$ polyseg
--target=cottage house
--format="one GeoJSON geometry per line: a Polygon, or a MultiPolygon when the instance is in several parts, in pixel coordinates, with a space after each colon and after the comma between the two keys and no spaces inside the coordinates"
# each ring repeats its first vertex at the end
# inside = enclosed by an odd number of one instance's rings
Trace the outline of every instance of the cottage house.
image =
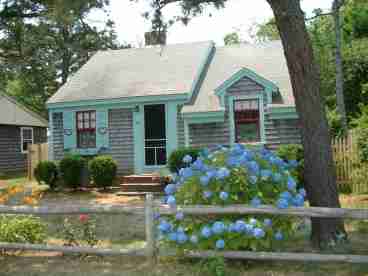
{"type": "Polygon", "coordinates": [[[28,150],[28,144],[39,143],[45,143],[47,140],[47,130],[48,122],[43,118],[22,105],[12,98],[0,92],[0,173],[15,171],[23,171],[26,169],[26,165],[28,150]]]}
{"type": "Polygon", "coordinates": [[[220,144],[247,143],[264,145],[270,148],[275,148],[282,144],[299,143],[301,138],[288,70],[281,43],[278,41],[259,45],[246,44],[222,47],[216,47],[213,42],[203,42],[97,52],[47,103],[49,113],[51,134],[49,143],[51,159],[59,160],[67,152],[77,152],[83,155],[110,154],[119,163],[119,174],[151,172],[166,164],[168,156],[175,149],[188,146],[195,147],[208,147],[220,144]]]}

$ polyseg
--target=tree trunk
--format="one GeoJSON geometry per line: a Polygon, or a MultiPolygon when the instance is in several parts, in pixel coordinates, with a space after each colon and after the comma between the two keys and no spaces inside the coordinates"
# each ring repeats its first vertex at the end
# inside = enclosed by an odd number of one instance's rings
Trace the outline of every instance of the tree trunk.
{"type": "Polygon", "coordinates": [[[343,1],[338,0],[334,0],[332,8],[334,23],[336,43],[335,55],[336,71],[336,90],[337,110],[339,114],[342,127],[345,135],[348,129],[347,122],[346,112],[344,98],[343,84],[344,80],[342,60],[341,32],[341,26],[340,9],[343,3],[343,1]]]}
{"type": "MultiPolygon", "coordinates": [[[[305,185],[309,202],[312,206],[333,207],[340,207],[336,182],[335,170],[331,146],[331,138],[329,132],[324,106],[320,93],[320,76],[316,65],[314,59],[312,46],[305,25],[304,14],[300,7],[300,0],[267,0],[273,10],[279,32],[281,37],[288,66],[295,99],[296,105],[300,120],[305,157],[305,185]]],[[[345,233],[343,221],[339,219],[312,219],[312,241],[315,246],[322,247],[337,239],[337,235],[341,233],[345,233]]]]}

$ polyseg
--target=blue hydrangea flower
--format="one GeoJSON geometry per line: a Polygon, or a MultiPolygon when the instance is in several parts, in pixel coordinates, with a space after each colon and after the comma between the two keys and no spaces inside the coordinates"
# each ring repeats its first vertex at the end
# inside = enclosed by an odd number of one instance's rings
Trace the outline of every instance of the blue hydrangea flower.
{"type": "Polygon", "coordinates": [[[219,180],[221,180],[229,176],[230,175],[230,171],[227,168],[223,167],[221,168],[217,171],[216,178],[219,180]]]}
{"type": "Polygon", "coordinates": [[[244,232],[246,228],[246,223],[242,220],[237,220],[235,223],[235,231],[239,233],[244,232]]]}
{"type": "Polygon", "coordinates": [[[168,222],[165,220],[161,220],[158,226],[157,227],[160,232],[165,233],[170,232],[172,229],[172,224],[168,222]]]}
{"type": "Polygon", "coordinates": [[[201,156],[205,158],[207,158],[210,152],[208,148],[205,148],[201,150],[200,155],[201,156]]]}
{"type": "Polygon", "coordinates": [[[273,181],[276,182],[280,182],[282,179],[282,175],[279,173],[274,173],[272,176],[273,181]]]}
{"type": "Polygon", "coordinates": [[[257,176],[253,175],[252,174],[249,178],[251,184],[256,184],[258,180],[257,176]]]}
{"type": "Polygon", "coordinates": [[[203,196],[205,199],[209,199],[212,195],[213,193],[210,191],[205,191],[203,192],[203,196]]]}
{"type": "Polygon", "coordinates": [[[288,191],[285,191],[280,194],[280,198],[282,198],[288,201],[289,200],[292,198],[292,194],[288,191]]]}
{"type": "Polygon", "coordinates": [[[232,156],[230,156],[227,161],[227,165],[230,167],[236,167],[240,165],[240,159],[236,157],[232,156]]]}
{"type": "Polygon", "coordinates": [[[250,201],[252,207],[259,207],[261,204],[261,199],[257,198],[259,197],[254,197],[251,201],[251,203],[250,201]]]}
{"type": "Polygon", "coordinates": [[[183,178],[186,179],[192,176],[193,176],[193,170],[189,167],[184,168],[180,169],[179,173],[180,173],[183,178]]]}
{"type": "Polygon", "coordinates": [[[251,225],[256,225],[257,223],[257,219],[253,218],[251,218],[250,217],[249,222],[251,225]]]}
{"type": "Polygon", "coordinates": [[[178,232],[176,233],[184,233],[185,231],[183,227],[181,226],[179,226],[176,231],[178,232]]]}
{"type": "Polygon", "coordinates": [[[177,212],[175,217],[177,221],[178,220],[180,220],[178,221],[183,220],[184,216],[183,212],[177,212]]]}
{"type": "Polygon", "coordinates": [[[246,224],[245,227],[244,232],[249,235],[253,235],[254,226],[251,224],[246,224]]]}
{"type": "Polygon", "coordinates": [[[277,202],[277,207],[281,209],[285,209],[289,207],[289,204],[287,200],[283,198],[280,198],[277,202]]]}
{"type": "Polygon", "coordinates": [[[298,192],[300,192],[298,193],[304,197],[306,197],[306,190],[304,188],[300,188],[298,192]]]}
{"type": "Polygon", "coordinates": [[[224,201],[228,199],[229,195],[227,192],[223,191],[221,192],[220,193],[220,199],[224,201]]]}
{"type": "Polygon", "coordinates": [[[185,155],[182,160],[184,163],[191,163],[192,161],[192,157],[189,155],[185,155]]]}
{"type": "Polygon", "coordinates": [[[176,189],[176,186],[173,184],[168,184],[165,188],[164,190],[167,195],[171,195],[175,193],[176,189]]]}
{"type": "Polygon", "coordinates": [[[177,235],[177,241],[179,244],[183,244],[188,241],[188,237],[185,233],[181,232],[178,232],[177,235]]]}
{"type": "Polygon", "coordinates": [[[229,223],[228,231],[231,232],[236,232],[236,224],[235,223],[231,223],[230,225],[229,223]]]}
{"type": "Polygon", "coordinates": [[[287,186],[290,191],[292,191],[296,189],[296,183],[294,179],[290,176],[288,178],[287,186]]]}
{"type": "Polygon", "coordinates": [[[154,218],[154,220],[158,220],[160,217],[160,213],[158,212],[154,212],[153,216],[154,218]]]}
{"type": "Polygon", "coordinates": [[[293,198],[292,202],[295,207],[300,207],[304,206],[304,197],[302,195],[298,194],[293,198]]]}
{"type": "Polygon", "coordinates": [[[201,231],[201,236],[205,238],[209,238],[212,234],[212,233],[211,229],[207,226],[204,226],[201,231]]]}
{"type": "Polygon", "coordinates": [[[289,162],[288,162],[291,167],[294,168],[298,167],[298,161],[296,160],[289,160],[289,162]]]}
{"type": "Polygon", "coordinates": [[[268,170],[261,170],[260,174],[263,181],[264,180],[268,180],[272,175],[272,171],[268,170]]]}
{"type": "Polygon", "coordinates": [[[169,240],[174,242],[177,241],[177,233],[175,232],[171,232],[170,234],[169,232],[168,238],[169,240]]]}
{"type": "Polygon", "coordinates": [[[169,195],[171,196],[168,196],[167,200],[167,204],[172,207],[176,205],[176,200],[174,196],[173,195],[169,195]]]}
{"type": "Polygon", "coordinates": [[[194,244],[197,244],[198,242],[198,237],[196,235],[192,235],[190,238],[190,242],[194,244]]]}
{"type": "Polygon", "coordinates": [[[210,169],[212,170],[207,171],[206,174],[207,175],[209,179],[211,179],[215,177],[217,173],[216,170],[210,169]]]}
{"type": "Polygon", "coordinates": [[[219,240],[217,240],[216,243],[216,248],[219,249],[223,249],[225,246],[225,241],[221,239],[219,240]]]}
{"type": "Polygon", "coordinates": [[[259,173],[260,168],[257,162],[255,161],[251,161],[247,163],[246,164],[247,167],[252,173],[257,174],[259,173]]]}
{"type": "Polygon", "coordinates": [[[275,240],[279,240],[277,241],[283,240],[283,234],[279,231],[275,233],[274,236],[275,240]]]}
{"type": "Polygon", "coordinates": [[[195,162],[192,163],[192,167],[193,169],[201,171],[203,168],[204,163],[203,162],[201,158],[197,158],[195,162]]]}
{"type": "Polygon", "coordinates": [[[265,231],[263,229],[259,228],[254,228],[253,232],[253,236],[258,239],[260,239],[264,237],[265,235],[265,231]]]}
{"type": "Polygon", "coordinates": [[[225,231],[226,227],[224,223],[220,221],[216,221],[213,225],[212,228],[212,232],[216,234],[221,234],[225,231]]]}
{"type": "Polygon", "coordinates": [[[268,218],[264,219],[263,223],[265,227],[271,227],[272,225],[272,220],[268,218]]]}
{"type": "Polygon", "coordinates": [[[210,180],[210,178],[206,175],[204,175],[200,177],[200,182],[202,186],[207,186],[210,180]]]}

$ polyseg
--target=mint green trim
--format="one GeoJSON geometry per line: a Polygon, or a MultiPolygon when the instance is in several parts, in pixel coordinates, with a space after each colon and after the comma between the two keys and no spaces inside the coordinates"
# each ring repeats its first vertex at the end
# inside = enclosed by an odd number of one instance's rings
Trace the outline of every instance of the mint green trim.
{"type": "Polygon", "coordinates": [[[264,105],[264,99],[262,94],[258,94],[260,95],[249,96],[245,95],[239,96],[232,96],[228,97],[229,114],[230,140],[229,142],[232,146],[235,142],[235,132],[234,111],[234,106],[233,102],[236,100],[249,99],[257,99],[259,100],[260,120],[260,136],[261,140],[258,144],[264,144],[266,143],[265,130],[265,126],[264,105]]]}
{"type": "Polygon", "coordinates": [[[177,108],[177,104],[175,103],[170,103],[170,102],[166,104],[166,132],[167,146],[166,144],[167,160],[172,151],[173,152],[178,147],[177,126],[177,113],[178,115],[177,108]]]}
{"type": "Polygon", "coordinates": [[[214,53],[215,49],[215,47],[214,42],[211,41],[204,58],[202,61],[200,66],[193,83],[191,87],[190,92],[188,96],[188,100],[191,100],[194,94],[195,95],[197,93],[200,88],[200,84],[202,83],[203,79],[205,76],[205,72],[207,69],[208,65],[209,65],[214,53]]]}
{"type": "Polygon", "coordinates": [[[64,150],[72,150],[76,148],[76,126],[75,115],[75,111],[67,111],[63,112],[63,125],[64,145],[64,150]]]}
{"type": "Polygon", "coordinates": [[[246,68],[242,68],[228,79],[223,82],[219,87],[215,89],[215,93],[220,99],[221,106],[225,106],[225,95],[228,88],[229,88],[235,83],[245,77],[246,77],[254,81],[265,88],[265,92],[267,93],[267,103],[271,104],[272,102],[272,94],[274,93],[278,93],[278,87],[272,82],[262,77],[251,70],[246,68]]]}
{"type": "Polygon", "coordinates": [[[220,122],[224,122],[225,120],[225,112],[226,111],[222,110],[221,111],[203,112],[202,112],[182,113],[183,117],[184,120],[191,124],[211,123],[220,122]]]}
{"type": "Polygon", "coordinates": [[[269,115],[270,119],[298,119],[299,117],[295,106],[272,106],[270,107],[269,108],[269,115]]]}
{"type": "Polygon", "coordinates": [[[134,148],[134,171],[137,175],[144,172],[144,107],[141,103],[138,107],[139,107],[139,111],[133,111],[133,128],[134,148]]]}
{"type": "Polygon", "coordinates": [[[108,148],[109,146],[109,142],[108,123],[108,111],[109,110],[106,109],[102,110],[97,110],[96,113],[96,148],[108,148]]]}
{"type": "Polygon", "coordinates": [[[49,135],[47,139],[48,139],[48,157],[50,161],[54,161],[54,153],[53,136],[53,112],[48,112],[49,116],[49,129],[48,131],[49,135]]]}
{"type": "Polygon", "coordinates": [[[101,99],[87,100],[75,101],[56,103],[47,103],[47,109],[53,109],[62,108],[60,109],[69,108],[93,107],[102,106],[108,106],[109,108],[128,107],[133,107],[138,104],[144,103],[146,104],[153,103],[157,103],[171,101],[181,101],[186,102],[188,99],[188,93],[184,93],[180,94],[164,95],[140,96],[128,97],[124,98],[108,99],[101,99]]]}

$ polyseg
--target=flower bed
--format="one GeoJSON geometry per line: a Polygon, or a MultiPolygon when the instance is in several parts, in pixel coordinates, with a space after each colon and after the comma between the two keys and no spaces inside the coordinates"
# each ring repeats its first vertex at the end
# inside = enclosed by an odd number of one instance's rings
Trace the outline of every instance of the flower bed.
{"type": "MultiPolygon", "coordinates": [[[[169,206],[182,205],[199,205],[203,204],[212,205],[249,204],[255,207],[265,204],[274,205],[280,208],[287,208],[291,206],[303,206],[306,194],[304,189],[297,190],[297,184],[293,177],[291,172],[298,164],[295,160],[285,161],[278,157],[271,151],[264,149],[258,150],[247,148],[242,145],[236,144],[232,149],[221,147],[211,152],[205,149],[195,161],[189,156],[184,156],[183,161],[188,165],[181,169],[176,177],[174,182],[166,186],[165,191],[166,195],[165,201],[169,206]]],[[[163,217],[159,218],[158,228],[160,240],[182,249],[255,250],[266,250],[278,245],[294,231],[293,218],[266,216],[211,216],[195,218],[185,216],[180,211],[173,217],[163,217]]]]}

